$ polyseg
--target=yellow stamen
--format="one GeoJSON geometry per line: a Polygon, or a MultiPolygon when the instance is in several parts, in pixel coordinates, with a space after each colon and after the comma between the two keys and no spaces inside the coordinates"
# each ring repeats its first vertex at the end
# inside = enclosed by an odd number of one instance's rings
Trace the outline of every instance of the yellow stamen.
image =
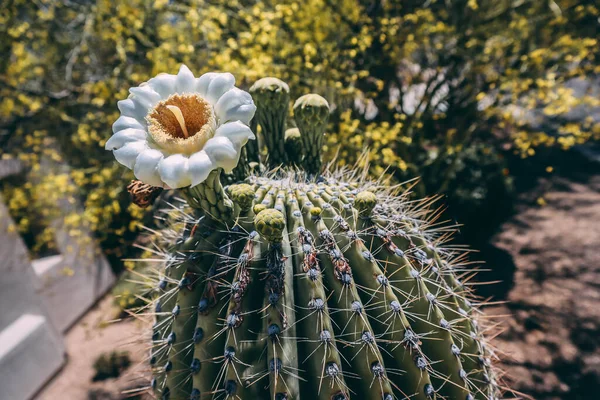
{"type": "Polygon", "coordinates": [[[172,105],[166,105],[166,106],[173,114],[179,123],[185,137],[186,138],[190,137],[186,127],[184,118],[182,112],[179,107],[172,105]]]}

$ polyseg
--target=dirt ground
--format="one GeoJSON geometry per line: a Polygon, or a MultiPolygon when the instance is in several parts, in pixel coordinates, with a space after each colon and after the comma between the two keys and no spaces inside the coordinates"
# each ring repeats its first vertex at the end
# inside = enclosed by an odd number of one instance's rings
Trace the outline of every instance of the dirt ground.
{"type": "Polygon", "coordinates": [[[51,382],[35,398],[41,400],[113,400],[129,398],[138,392],[135,389],[148,385],[146,361],[148,344],[144,344],[144,324],[134,319],[118,322],[113,322],[118,311],[113,305],[113,300],[109,294],[92,309],[67,334],[65,340],[68,357],[67,363],[51,382]],[[92,379],[95,374],[93,363],[102,353],[108,353],[115,351],[127,351],[131,360],[131,366],[119,378],[93,382],[92,379]]]}
{"type": "MultiPolygon", "coordinates": [[[[503,267],[514,268],[512,287],[508,292],[506,305],[487,309],[488,313],[510,316],[500,318],[500,328],[505,330],[497,339],[495,344],[504,355],[504,367],[513,380],[512,388],[531,395],[537,400],[574,399],[598,399],[600,391],[600,262],[600,177],[596,176],[586,182],[576,183],[556,178],[538,185],[548,192],[543,196],[547,204],[543,206],[532,206],[534,196],[530,193],[516,216],[506,223],[492,243],[509,254],[515,265],[503,267]]],[[[500,264],[493,268],[503,268],[500,264]]]]}
{"type": "MultiPolygon", "coordinates": [[[[542,182],[537,190],[522,197],[517,214],[503,225],[500,234],[493,238],[496,254],[488,265],[506,281],[501,285],[502,289],[491,287],[487,290],[508,301],[506,305],[489,307],[487,312],[498,316],[499,327],[505,331],[494,341],[504,360],[502,365],[512,380],[512,387],[539,400],[578,399],[597,399],[600,391],[600,240],[600,176],[579,184],[558,178],[542,182]],[[543,193],[546,204],[541,206],[535,200],[543,193]]],[[[106,324],[114,315],[111,298],[106,298],[67,334],[66,340],[69,362],[65,367],[37,398],[44,400],[79,400],[92,399],[113,400],[129,397],[122,391],[147,385],[145,364],[146,346],[138,340],[142,337],[142,324],[132,320],[113,324],[106,324]],[[92,384],[93,369],[91,364],[102,353],[116,349],[129,351],[133,364],[122,377],[92,384]]]]}

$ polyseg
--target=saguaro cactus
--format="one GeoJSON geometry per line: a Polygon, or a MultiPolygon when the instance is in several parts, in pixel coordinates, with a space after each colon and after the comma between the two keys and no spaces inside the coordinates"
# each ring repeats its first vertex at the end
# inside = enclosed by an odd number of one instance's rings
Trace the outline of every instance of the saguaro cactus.
{"type": "MultiPolygon", "coordinates": [[[[233,169],[245,141],[254,135],[245,127],[251,119],[239,109],[253,110],[245,96],[232,94],[234,84],[218,74],[189,79],[181,91],[193,88],[216,105],[214,111],[221,121],[231,121],[228,115],[241,118],[221,125],[196,154],[185,153],[183,166],[161,165],[171,157],[149,140],[132,167],[137,175],[165,180],[177,182],[188,203],[171,211],[176,223],[161,233],[164,261],[157,275],[155,294],[148,307],[154,310],[151,345],[152,389],[158,399],[308,399],[331,400],[354,399],[495,399],[499,391],[491,354],[477,319],[477,303],[458,277],[465,272],[464,253],[445,246],[449,231],[435,224],[436,213],[429,213],[430,200],[412,201],[399,188],[366,179],[361,170],[322,171],[320,149],[328,113],[327,101],[314,94],[297,100],[293,109],[304,154],[285,155],[284,136],[289,99],[287,84],[269,77],[253,86],[258,118],[269,154],[276,154],[277,170],[260,175],[250,175],[242,182],[223,187],[219,177],[222,169],[233,169]],[[165,158],[138,166],[147,158],[161,156],[149,150],[162,151],[165,158]],[[231,135],[218,134],[229,124],[238,124],[226,129],[231,135]],[[218,78],[231,85],[216,87],[218,78]],[[210,145],[218,137],[230,140],[210,145]],[[202,169],[197,159],[206,157],[202,169]],[[229,95],[232,106],[222,101],[229,95]],[[148,164],[156,170],[142,171],[148,164]],[[308,171],[297,171],[300,164],[308,171]]],[[[147,85],[163,98],[158,104],[170,103],[169,83],[183,81],[180,75],[147,85]]],[[[132,106],[152,95],[133,89],[132,106]]]]}

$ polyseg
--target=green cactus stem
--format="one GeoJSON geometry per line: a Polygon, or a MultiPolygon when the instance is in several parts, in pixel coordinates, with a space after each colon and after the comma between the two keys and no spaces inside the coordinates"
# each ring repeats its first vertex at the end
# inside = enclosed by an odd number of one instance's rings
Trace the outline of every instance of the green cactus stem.
{"type": "Polygon", "coordinates": [[[307,94],[297,99],[293,107],[294,113],[294,119],[300,132],[304,147],[305,152],[304,157],[303,166],[307,173],[315,175],[320,174],[322,167],[322,155],[323,139],[327,124],[330,110],[328,102],[322,97],[316,94],[307,94]]]}
{"type": "Polygon", "coordinates": [[[274,167],[287,163],[289,158],[284,146],[285,138],[285,126],[289,105],[289,86],[284,82],[276,78],[268,77],[259,80],[249,89],[257,108],[255,116],[256,121],[260,125],[265,143],[268,150],[268,155],[267,162],[269,166],[274,167]]]}
{"type": "Polygon", "coordinates": [[[258,105],[257,120],[261,126],[275,171],[250,173],[245,180],[223,187],[215,170],[203,184],[183,190],[187,205],[202,212],[200,219],[178,209],[185,220],[165,229],[162,251],[166,255],[156,286],[151,360],[154,396],[165,400],[216,399],[259,400],[346,400],[353,399],[388,400],[401,399],[494,400],[501,394],[501,384],[493,366],[494,354],[484,336],[485,328],[475,296],[460,282],[460,271],[465,271],[464,252],[444,244],[449,236],[432,223],[437,215],[428,211],[430,201],[416,202],[392,188],[370,180],[358,170],[322,171],[321,148],[329,110],[326,100],[316,95],[302,96],[294,105],[294,117],[299,128],[286,131],[287,141],[282,141],[289,98],[288,86],[272,77],[257,82],[251,91],[258,105]]]}
{"type": "Polygon", "coordinates": [[[232,185],[226,190],[235,206],[238,224],[198,236],[210,219],[200,220],[193,236],[179,242],[172,251],[188,271],[174,270],[167,261],[167,271],[173,283],[165,290],[173,296],[162,298],[166,308],[180,307],[176,312],[156,314],[161,339],[155,347],[168,343],[155,370],[158,396],[185,400],[199,393],[210,398],[253,399],[392,399],[397,398],[434,399],[489,399],[498,395],[498,383],[489,360],[491,356],[477,321],[477,310],[451,270],[455,251],[436,242],[436,231],[427,229],[427,214],[402,197],[397,198],[367,181],[354,182],[352,186],[328,173],[321,183],[294,182],[288,177],[251,177],[248,183],[232,185]],[[175,284],[186,277],[192,281],[175,284]]]}

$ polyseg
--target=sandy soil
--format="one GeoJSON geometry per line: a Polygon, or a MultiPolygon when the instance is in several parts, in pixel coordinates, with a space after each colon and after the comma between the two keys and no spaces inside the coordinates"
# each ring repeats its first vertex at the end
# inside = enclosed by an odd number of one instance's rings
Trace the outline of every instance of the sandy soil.
{"type": "Polygon", "coordinates": [[[139,321],[131,319],[119,322],[111,322],[119,311],[113,306],[113,300],[109,294],[102,300],[79,322],[68,332],[65,339],[68,361],[64,367],[57,375],[35,398],[41,400],[112,400],[129,398],[132,394],[127,391],[148,385],[146,369],[144,360],[147,355],[147,345],[143,343],[143,324],[139,321]],[[109,353],[115,350],[128,352],[131,360],[131,365],[121,377],[98,382],[91,382],[95,372],[93,368],[94,361],[103,353],[109,353]]]}

